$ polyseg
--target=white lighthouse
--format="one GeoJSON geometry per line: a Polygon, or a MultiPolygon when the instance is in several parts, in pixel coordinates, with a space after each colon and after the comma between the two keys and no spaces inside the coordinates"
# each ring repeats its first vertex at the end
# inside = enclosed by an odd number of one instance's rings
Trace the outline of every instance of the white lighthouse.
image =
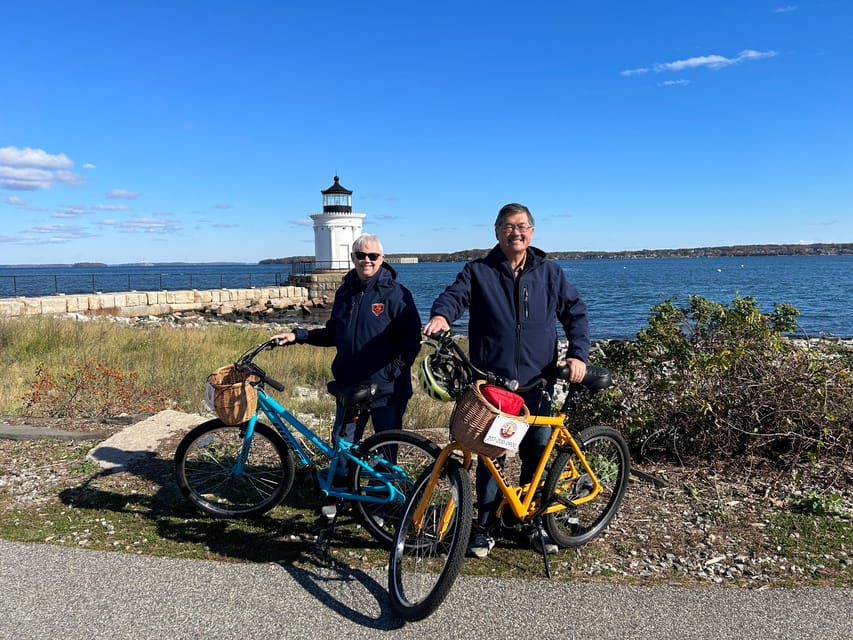
{"type": "Polygon", "coordinates": [[[341,185],[338,176],[334,176],[334,184],[327,189],[321,191],[323,198],[323,212],[309,215],[313,221],[315,253],[314,270],[348,270],[351,266],[350,255],[352,244],[362,233],[362,221],[367,215],[363,213],[353,213],[351,200],[352,192],[341,185]]]}

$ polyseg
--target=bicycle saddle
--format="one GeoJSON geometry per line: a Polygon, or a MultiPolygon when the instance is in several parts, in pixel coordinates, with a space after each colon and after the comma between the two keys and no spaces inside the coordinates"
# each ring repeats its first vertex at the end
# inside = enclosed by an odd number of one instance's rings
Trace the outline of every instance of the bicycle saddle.
{"type": "Polygon", "coordinates": [[[374,382],[355,386],[345,387],[333,380],[327,383],[327,391],[336,398],[339,403],[344,407],[348,407],[361,404],[373,398],[378,388],[378,384],[374,382]]]}

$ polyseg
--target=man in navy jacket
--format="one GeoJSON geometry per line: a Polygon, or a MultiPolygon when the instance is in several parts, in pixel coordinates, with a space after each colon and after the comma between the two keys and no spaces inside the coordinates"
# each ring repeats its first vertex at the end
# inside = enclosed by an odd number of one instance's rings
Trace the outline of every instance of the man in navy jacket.
{"type": "MultiPolygon", "coordinates": [[[[351,257],[355,267],[344,276],[341,286],[336,291],[331,315],[324,327],[310,330],[300,328],[274,336],[280,344],[303,343],[319,346],[333,346],[338,348],[331,367],[334,378],[341,387],[351,387],[370,382],[378,382],[378,389],[372,404],[371,417],[375,431],[402,428],[402,418],[412,393],[411,367],[420,350],[420,317],[410,291],[396,280],[396,271],[384,261],[383,247],[377,235],[365,234],[354,240],[351,257]]],[[[338,406],[336,428],[343,417],[342,407],[338,406]]],[[[356,433],[353,441],[358,441],[362,434],[356,433]]]]}
{"type": "MultiPolygon", "coordinates": [[[[422,331],[427,335],[445,330],[467,310],[469,314],[468,335],[472,363],[479,368],[509,379],[515,379],[523,387],[543,377],[548,381],[548,397],[552,397],[557,366],[569,366],[571,382],[580,382],[584,377],[589,349],[589,331],[586,306],[575,287],[569,283],[559,265],[547,259],[543,251],[530,246],[535,222],[528,208],[512,202],[500,209],[495,224],[495,233],[498,243],[486,257],[467,263],[451,285],[433,302],[429,320],[422,331]],[[563,326],[568,342],[568,352],[558,362],[556,321],[563,326]]],[[[476,475],[478,526],[469,546],[469,552],[477,557],[486,557],[494,545],[499,529],[495,512],[501,498],[495,482],[483,465],[477,465],[476,475]]],[[[519,454],[522,463],[520,480],[522,484],[529,482],[550,433],[550,426],[531,426],[521,443],[519,454]]],[[[537,389],[525,395],[525,402],[532,414],[551,415],[550,403],[537,389]]],[[[541,551],[539,531],[528,530],[531,543],[541,551]]],[[[546,551],[552,553],[558,549],[542,531],[546,551]]]]}

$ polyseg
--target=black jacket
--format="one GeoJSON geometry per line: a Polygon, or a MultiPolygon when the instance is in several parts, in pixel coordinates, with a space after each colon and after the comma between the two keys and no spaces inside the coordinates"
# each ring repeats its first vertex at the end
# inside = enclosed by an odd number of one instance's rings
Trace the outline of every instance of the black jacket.
{"type": "Polygon", "coordinates": [[[569,342],[566,357],[573,357],[587,362],[589,348],[589,330],[586,306],[575,287],[569,283],[560,266],[547,258],[543,251],[529,246],[524,271],[516,279],[505,256],[498,245],[487,256],[467,263],[454,281],[433,303],[430,315],[442,315],[452,324],[468,309],[469,315],[468,329],[471,361],[478,367],[526,385],[541,377],[553,383],[556,375],[557,345],[556,322],[561,322],[569,342]]]}
{"type": "Polygon", "coordinates": [[[354,269],[347,273],[335,294],[331,317],[323,328],[309,330],[298,328],[294,330],[297,342],[321,346],[336,346],[337,352],[332,364],[332,374],[341,385],[348,386],[374,380],[380,384],[373,405],[382,407],[391,396],[405,400],[412,396],[411,367],[420,349],[421,322],[411,292],[396,281],[396,271],[384,261],[377,273],[366,282],[362,282],[354,269]]]}

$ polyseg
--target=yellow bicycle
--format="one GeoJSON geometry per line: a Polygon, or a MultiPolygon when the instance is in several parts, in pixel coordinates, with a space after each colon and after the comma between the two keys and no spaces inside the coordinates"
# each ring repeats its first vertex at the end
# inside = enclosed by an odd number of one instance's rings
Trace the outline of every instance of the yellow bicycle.
{"type": "MultiPolygon", "coordinates": [[[[626,490],[630,472],[630,457],[627,445],[618,430],[601,425],[574,432],[568,418],[579,391],[583,387],[594,393],[611,385],[609,370],[591,365],[582,383],[571,386],[559,413],[554,416],[531,415],[523,411],[521,416],[504,413],[484,396],[485,384],[522,393],[546,384],[543,379],[521,389],[517,383],[477,369],[448,333],[428,337],[426,343],[435,350],[425,361],[426,372],[442,378],[434,393],[447,395],[457,401],[451,420],[451,441],[442,450],[432,467],[424,472],[409,493],[394,538],[389,561],[389,592],[395,612],[408,621],[423,619],[437,609],[448,594],[460,570],[472,528],[473,503],[470,470],[475,453],[494,478],[504,498],[497,512],[504,524],[535,524],[540,536],[543,526],[554,542],[561,547],[576,547],[587,543],[602,532],[616,514],[626,490]],[[501,464],[496,461],[524,427],[518,424],[551,426],[552,431],[530,483],[518,486],[511,484],[501,464]]],[[[547,576],[551,576],[545,545],[540,543],[547,576]]],[[[567,380],[567,368],[557,375],[567,380]]]]}

